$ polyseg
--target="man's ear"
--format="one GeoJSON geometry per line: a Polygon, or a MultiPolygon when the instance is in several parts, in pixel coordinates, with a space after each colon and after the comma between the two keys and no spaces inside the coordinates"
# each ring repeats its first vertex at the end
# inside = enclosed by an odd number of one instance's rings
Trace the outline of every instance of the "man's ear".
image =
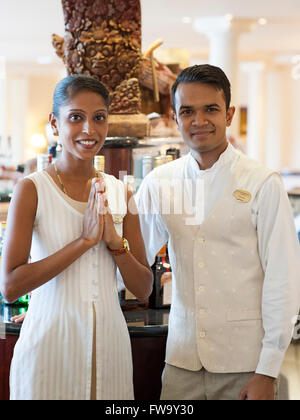
{"type": "Polygon", "coordinates": [[[231,108],[230,106],[226,113],[226,126],[229,127],[231,125],[232,121],[235,111],[235,107],[233,105],[231,108]]]}
{"type": "Polygon", "coordinates": [[[58,136],[59,134],[57,126],[57,121],[55,115],[52,113],[50,113],[48,118],[50,123],[50,125],[52,129],[53,135],[58,136]]]}

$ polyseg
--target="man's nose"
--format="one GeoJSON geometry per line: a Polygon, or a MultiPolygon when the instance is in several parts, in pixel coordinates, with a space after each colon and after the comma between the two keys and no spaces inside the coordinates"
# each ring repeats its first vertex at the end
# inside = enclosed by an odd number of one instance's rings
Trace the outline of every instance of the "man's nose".
{"type": "Polygon", "coordinates": [[[208,121],[207,122],[207,118],[205,114],[205,113],[199,110],[194,113],[194,115],[193,124],[199,126],[206,125],[208,121]]]}

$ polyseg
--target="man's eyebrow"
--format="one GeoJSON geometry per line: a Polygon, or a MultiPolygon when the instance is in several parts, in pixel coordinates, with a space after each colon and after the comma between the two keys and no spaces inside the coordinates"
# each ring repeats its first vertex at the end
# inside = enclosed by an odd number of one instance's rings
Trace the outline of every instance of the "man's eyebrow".
{"type": "MultiPolygon", "coordinates": [[[[205,108],[216,107],[220,109],[221,108],[219,104],[215,103],[210,103],[212,104],[206,104],[202,106],[205,108]]],[[[191,105],[181,105],[179,110],[192,109],[195,107],[191,105]]]]}
{"type": "Polygon", "coordinates": [[[206,104],[205,107],[216,107],[220,108],[220,105],[216,103],[211,103],[213,104],[206,104]]]}

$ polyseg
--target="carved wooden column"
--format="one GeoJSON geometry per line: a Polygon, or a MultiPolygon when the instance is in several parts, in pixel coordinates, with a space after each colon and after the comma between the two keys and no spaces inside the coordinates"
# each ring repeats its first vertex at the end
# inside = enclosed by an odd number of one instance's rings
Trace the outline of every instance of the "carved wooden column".
{"type": "Polygon", "coordinates": [[[126,136],[143,137],[147,135],[149,129],[148,120],[145,115],[141,114],[141,94],[138,80],[140,71],[141,59],[141,9],[139,0],[62,0],[65,25],[65,32],[64,39],[55,34],[51,37],[58,56],[62,58],[66,66],[68,74],[84,73],[92,76],[104,83],[110,92],[111,96],[109,127],[109,136],[126,136]]]}

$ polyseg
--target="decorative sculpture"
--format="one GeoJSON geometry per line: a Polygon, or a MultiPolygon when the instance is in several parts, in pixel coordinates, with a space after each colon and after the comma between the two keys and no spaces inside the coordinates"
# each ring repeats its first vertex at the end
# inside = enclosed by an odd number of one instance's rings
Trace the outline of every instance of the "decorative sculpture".
{"type": "Polygon", "coordinates": [[[52,34],[52,41],[58,56],[62,59],[66,66],[68,74],[85,73],[97,78],[106,85],[111,95],[110,114],[139,114],[141,110],[141,95],[139,85],[139,78],[141,59],[141,9],[139,0],[62,0],[65,25],[65,34],[64,38],[52,34]]]}

